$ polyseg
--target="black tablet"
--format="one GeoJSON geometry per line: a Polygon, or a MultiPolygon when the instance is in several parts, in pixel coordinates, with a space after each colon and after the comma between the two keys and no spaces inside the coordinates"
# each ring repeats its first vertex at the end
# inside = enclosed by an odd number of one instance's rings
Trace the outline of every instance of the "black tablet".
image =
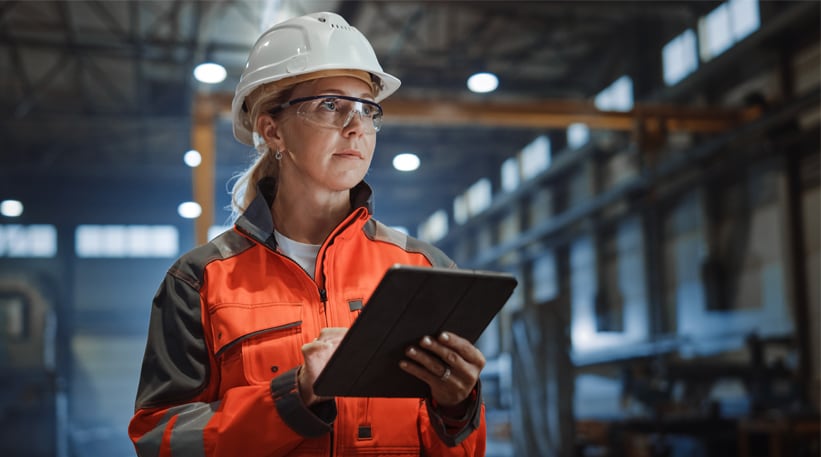
{"type": "Polygon", "coordinates": [[[452,332],[475,343],[489,323],[509,298],[518,282],[511,274],[485,271],[394,265],[385,274],[367,303],[314,384],[314,392],[321,396],[376,397],[424,397],[429,395],[428,385],[399,369],[399,361],[405,358],[404,352],[408,346],[417,344],[424,335],[436,336],[443,331],[452,332]]]}

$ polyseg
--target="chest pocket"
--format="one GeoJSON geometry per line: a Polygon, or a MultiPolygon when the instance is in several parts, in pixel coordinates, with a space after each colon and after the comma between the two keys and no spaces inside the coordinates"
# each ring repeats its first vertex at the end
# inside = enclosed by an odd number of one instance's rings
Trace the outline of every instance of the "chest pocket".
{"type": "Polygon", "coordinates": [[[211,326],[215,341],[216,359],[222,359],[224,368],[230,367],[234,376],[241,365],[245,380],[250,384],[267,384],[273,377],[301,363],[302,329],[302,305],[298,303],[276,303],[251,305],[225,304],[215,307],[211,312],[211,326]]]}

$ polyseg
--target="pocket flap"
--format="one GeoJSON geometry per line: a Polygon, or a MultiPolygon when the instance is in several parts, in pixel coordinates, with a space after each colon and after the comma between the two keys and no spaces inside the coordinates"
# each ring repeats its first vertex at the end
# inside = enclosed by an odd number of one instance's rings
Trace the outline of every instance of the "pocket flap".
{"type": "Polygon", "coordinates": [[[273,303],[248,305],[238,304],[225,304],[217,306],[211,311],[210,322],[212,332],[214,339],[214,349],[216,353],[220,353],[229,345],[255,334],[300,326],[302,314],[302,303],[273,303]]]}

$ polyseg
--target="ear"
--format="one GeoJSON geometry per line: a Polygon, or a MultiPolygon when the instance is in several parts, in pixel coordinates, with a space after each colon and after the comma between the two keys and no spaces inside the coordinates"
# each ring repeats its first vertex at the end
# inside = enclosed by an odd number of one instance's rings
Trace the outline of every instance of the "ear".
{"type": "Polygon", "coordinates": [[[267,144],[276,150],[284,150],[284,140],[281,136],[278,128],[279,124],[274,118],[269,115],[261,115],[257,117],[256,126],[256,130],[265,140],[267,144]]]}

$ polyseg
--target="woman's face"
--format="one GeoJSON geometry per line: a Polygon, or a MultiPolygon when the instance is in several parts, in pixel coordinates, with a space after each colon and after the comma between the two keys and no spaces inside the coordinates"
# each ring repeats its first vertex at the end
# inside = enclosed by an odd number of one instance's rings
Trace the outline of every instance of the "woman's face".
{"type": "MultiPolygon", "coordinates": [[[[297,114],[300,104],[296,104],[288,108],[279,116],[279,132],[284,146],[280,167],[280,180],[296,179],[302,181],[302,187],[314,188],[332,191],[344,191],[352,188],[363,179],[370,165],[375,147],[376,133],[364,123],[370,121],[361,119],[358,115],[354,115],[347,126],[340,128],[320,127],[297,114]]],[[[318,79],[297,86],[292,94],[291,99],[321,95],[339,95],[373,100],[372,88],[362,80],[352,77],[341,76],[318,79]]]]}

